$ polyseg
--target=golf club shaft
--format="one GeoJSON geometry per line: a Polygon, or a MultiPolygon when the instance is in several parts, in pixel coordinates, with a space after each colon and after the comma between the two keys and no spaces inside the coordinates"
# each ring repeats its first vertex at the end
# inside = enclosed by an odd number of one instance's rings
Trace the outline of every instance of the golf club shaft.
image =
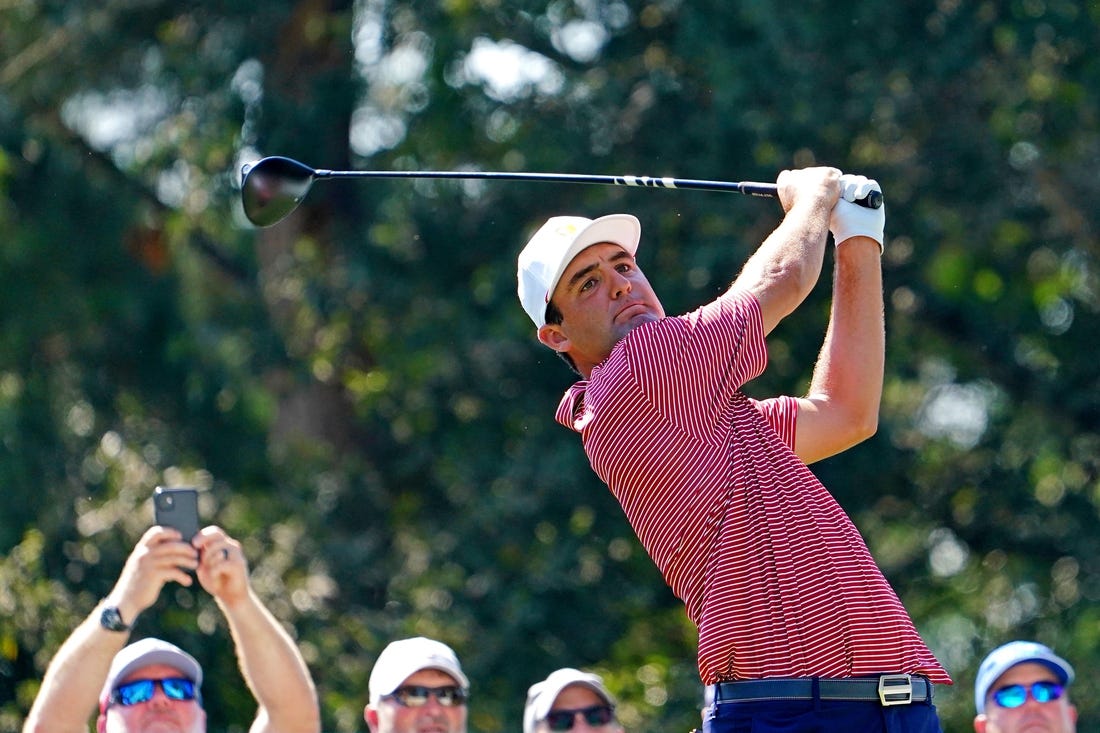
{"type": "MultiPolygon", "coordinates": [[[[256,226],[269,226],[281,220],[300,204],[316,180],[337,178],[446,179],[470,179],[599,184],[651,188],[729,191],[760,197],[777,197],[777,184],[747,181],[737,182],[624,175],[617,176],[550,173],[465,171],[377,171],[314,169],[298,161],[280,156],[271,156],[242,167],[242,198],[246,215],[256,226]]],[[[868,196],[854,203],[876,210],[882,206],[882,193],[873,190],[868,196]]]]}
{"type": "Polygon", "coordinates": [[[730,191],[757,196],[775,197],[778,192],[775,184],[755,182],[733,182],[625,175],[620,176],[573,174],[517,172],[455,171],[339,171],[319,169],[314,172],[314,178],[417,178],[507,180],[597,184],[656,188],[730,191]]]}
{"type": "MultiPolygon", "coordinates": [[[[777,197],[777,184],[748,181],[738,182],[624,175],[619,176],[575,174],[520,172],[450,171],[337,171],[325,169],[314,170],[314,178],[420,178],[510,180],[570,183],[583,183],[652,188],[705,190],[734,192],[761,197],[777,197]]],[[[873,191],[866,197],[854,202],[868,208],[880,208],[882,201],[881,192],[873,191]]]]}

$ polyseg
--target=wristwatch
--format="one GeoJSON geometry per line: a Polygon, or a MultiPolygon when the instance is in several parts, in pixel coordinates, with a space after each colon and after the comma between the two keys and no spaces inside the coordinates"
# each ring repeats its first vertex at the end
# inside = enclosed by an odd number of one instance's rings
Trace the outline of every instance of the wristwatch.
{"type": "Polygon", "coordinates": [[[105,629],[114,632],[122,632],[129,631],[131,627],[125,623],[118,608],[114,606],[105,606],[102,610],[100,617],[100,624],[105,629]]]}

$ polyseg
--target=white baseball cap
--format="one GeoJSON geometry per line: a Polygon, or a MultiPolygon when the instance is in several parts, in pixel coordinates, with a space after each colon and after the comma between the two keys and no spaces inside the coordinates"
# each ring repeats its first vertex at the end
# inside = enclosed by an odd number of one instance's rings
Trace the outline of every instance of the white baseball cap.
{"type": "Polygon", "coordinates": [[[525,706],[523,725],[524,733],[534,733],[537,723],[548,715],[559,694],[568,686],[579,685],[589,688],[602,698],[608,705],[615,707],[615,699],[604,685],[602,678],[597,674],[583,672],[573,668],[562,668],[552,673],[544,680],[533,685],[529,689],[525,706]]]}
{"type": "Polygon", "coordinates": [[[372,670],[368,683],[370,705],[377,705],[383,696],[393,693],[412,674],[425,669],[436,669],[453,677],[463,689],[469,689],[469,682],[462,670],[455,652],[444,643],[423,637],[414,637],[391,642],[379,655],[372,670]]]}
{"type": "Polygon", "coordinates": [[[144,667],[156,665],[165,665],[176,669],[184,676],[194,682],[196,688],[201,687],[203,675],[201,666],[195,658],[175,645],[160,639],[149,637],[127,645],[114,656],[100,695],[101,708],[105,708],[111,694],[116,686],[133,672],[144,667]]]}
{"type": "Polygon", "coordinates": [[[1031,662],[1042,664],[1049,668],[1058,678],[1062,685],[1067,685],[1073,682],[1075,675],[1073,668],[1067,661],[1057,655],[1048,647],[1040,643],[1029,641],[1013,641],[998,647],[988,654],[980,666],[975,683],[975,704],[978,715],[984,713],[986,699],[992,685],[1010,668],[1022,663],[1031,662]]]}
{"type": "Polygon", "coordinates": [[[524,309],[538,329],[545,325],[545,309],[564,271],[575,256],[587,247],[604,242],[608,242],[619,245],[632,256],[636,254],[641,234],[641,226],[638,218],[628,214],[611,214],[594,220],[577,216],[556,216],[546,221],[525,246],[518,259],[518,295],[524,309]]]}

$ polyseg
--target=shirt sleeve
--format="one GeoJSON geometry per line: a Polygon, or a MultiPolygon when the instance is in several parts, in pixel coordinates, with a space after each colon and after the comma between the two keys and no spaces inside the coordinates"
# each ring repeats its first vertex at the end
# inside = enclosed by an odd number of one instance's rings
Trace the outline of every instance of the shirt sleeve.
{"type": "Polygon", "coordinates": [[[784,443],[794,451],[797,424],[798,408],[798,401],[794,398],[787,395],[765,400],[752,400],[753,404],[761,413],[770,426],[774,429],[784,443]]]}

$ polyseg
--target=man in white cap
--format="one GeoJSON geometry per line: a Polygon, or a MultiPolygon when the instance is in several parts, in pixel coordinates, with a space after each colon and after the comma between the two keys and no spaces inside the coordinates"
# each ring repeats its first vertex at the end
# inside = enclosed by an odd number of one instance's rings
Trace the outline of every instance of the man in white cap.
{"type": "Polygon", "coordinates": [[[423,637],[414,637],[391,642],[377,658],[369,679],[369,701],[364,710],[364,719],[372,733],[420,733],[425,730],[434,733],[466,733],[469,683],[453,650],[444,643],[423,637]]]}
{"type": "Polygon", "coordinates": [[[566,358],[583,379],[567,390],[555,414],[559,423],[579,433],[591,465],[619,501],[637,535],[699,629],[698,662],[702,683],[715,687],[715,702],[704,724],[705,733],[729,733],[751,719],[758,730],[843,731],[939,730],[931,686],[951,679],[927,647],[848,516],[807,466],[864,440],[876,431],[884,368],[884,325],[881,260],[886,211],[854,204],[879,187],[875,181],[824,167],[781,172],[776,187],[785,217],[749,259],[727,292],[690,314],[669,317],[636,260],[642,230],[636,217],[620,213],[592,220],[571,216],[552,218],[537,231],[518,258],[518,295],[542,343],[566,358]],[[741,389],[767,366],[765,336],[800,305],[818,281],[830,231],[836,244],[832,312],[807,396],[752,400],[741,389]]]}
{"type": "Polygon", "coordinates": [[[320,729],[320,715],[315,688],[306,665],[292,639],[255,594],[249,582],[247,563],[239,543],[217,527],[206,527],[187,543],[176,529],[156,526],[148,530],[136,545],[111,593],[69,637],[53,657],[23,729],[25,733],[86,733],[88,719],[98,704],[97,733],[202,733],[208,729],[202,699],[203,670],[194,657],[164,640],[148,638],[126,645],[138,615],[155,603],[164,585],[172,581],[190,587],[192,570],[201,586],[214,597],[230,628],[241,673],[259,706],[250,733],[317,733],[320,729]]]}
{"type": "Polygon", "coordinates": [[[973,722],[976,733],[1022,733],[1026,731],[1044,731],[1048,733],[1072,733],[1076,731],[1077,711],[1069,697],[1069,687],[1075,677],[1073,667],[1046,645],[1030,641],[1014,641],[993,649],[981,664],[975,682],[975,704],[977,714],[973,722]]]}
{"type": "Polygon", "coordinates": [[[593,730],[602,733],[623,733],[623,729],[615,714],[615,699],[607,689],[599,675],[588,673],[572,668],[562,668],[550,674],[546,679],[531,686],[528,692],[524,712],[523,733],[554,733],[574,730],[581,733],[593,730]]]}

